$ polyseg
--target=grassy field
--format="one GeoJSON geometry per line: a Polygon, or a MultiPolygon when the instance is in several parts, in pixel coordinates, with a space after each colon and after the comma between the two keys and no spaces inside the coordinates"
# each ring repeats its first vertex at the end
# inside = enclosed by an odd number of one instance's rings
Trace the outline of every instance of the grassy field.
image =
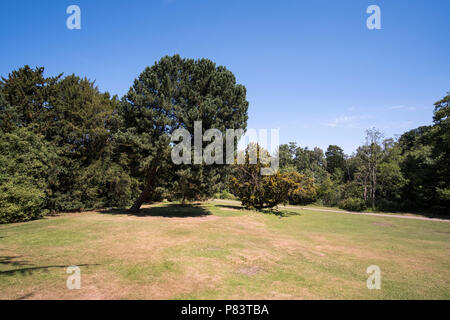
{"type": "Polygon", "coordinates": [[[132,215],[124,211],[87,212],[66,214],[35,221],[0,226],[0,299],[450,299],[450,223],[444,222],[355,215],[308,210],[284,209],[278,213],[246,211],[232,204],[212,202],[185,207],[174,204],[160,204],[144,208],[140,215],[132,215]],[[66,267],[77,264],[81,269],[81,290],[66,289],[66,267]],[[366,286],[368,265],[378,265],[381,270],[381,290],[369,290],[366,286]]]}

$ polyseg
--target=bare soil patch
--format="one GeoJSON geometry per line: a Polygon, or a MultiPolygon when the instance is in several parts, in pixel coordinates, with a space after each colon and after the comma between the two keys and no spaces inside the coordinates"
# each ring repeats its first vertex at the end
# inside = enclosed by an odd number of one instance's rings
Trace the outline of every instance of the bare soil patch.
{"type": "Polygon", "coordinates": [[[258,273],[262,270],[262,268],[258,266],[246,266],[248,267],[243,267],[238,269],[238,273],[243,274],[248,276],[252,276],[258,273]]]}

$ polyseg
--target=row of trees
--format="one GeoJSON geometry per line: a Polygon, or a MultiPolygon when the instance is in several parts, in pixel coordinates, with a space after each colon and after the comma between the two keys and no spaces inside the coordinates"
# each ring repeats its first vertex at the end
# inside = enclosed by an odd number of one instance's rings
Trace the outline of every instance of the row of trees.
{"type": "Polygon", "coordinates": [[[380,210],[427,210],[441,212],[447,212],[450,207],[450,118],[449,94],[441,100],[435,103],[433,124],[408,131],[396,139],[390,138],[384,139],[383,134],[374,128],[367,131],[365,144],[361,146],[351,156],[344,154],[343,149],[335,145],[330,145],[324,153],[319,147],[312,150],[300,147],[295,143],[281,145],[279,149],[280,166],[282,170],[292,169],[314,179],[317,190],[317,199],[321,204],[333,206],[338,205],[347,209],[360,210],[369,207],[380,210]]]}
{"type": "Polygon", "coordinates": [[[220,188],[220,184],[228,170],[227,166],[173,165],[170,155],[171,149],[170,137],[174,129],[183,128],[193,132],[194,121],[202,121],[204,129],[246,128],[248,104],[245,87],[237,83],[233,74],[223,66],[217,66],[208,59],[184,59],[177,55],[166,56],[152,66],[146,68],[134,82],[127,94],[120,99],[99,91],[92,81],[73,75],[48,77],[44,75],[44,68],[31,68],[27,66],[14,71],[0,81],[0,222],[13,222],[34,219],[55,211],[68,211],[104,207],[122,207],[131,205],[131,211],[138,211],[141,205],[146,201],[164,198],[188,200],[210,197],[220,188]]]}
{"type": "MultiPolygon", "coordinates": [[[[332,145],[324,152],[318,148],[311,150],[290,143],[279,147],[280,170],[274,176],[261,176],[257,165],[175,165],[171,160],[171,134],[175,129],[184,128],[193,133],[195,121],[203,121],[202,129],[215,128],[223,132],[227,129],[246,129],[248,104],[245,87],[237,83],[233,74],[223,66],[217,66],[208,59],[184,59],[176,55],[165,57],[141,73],[123,98],[100,92],[92,81],[74,75],[45,77],[43,68],[24,67],[14,71],[0,81],[0,222],[14,222],[38,218],[50,212],[106,207],[120,207],[131,206],[130,210],[138,211],[143,202],[162,199],[199,200],[211,197],[227,183],[228,187],[246,206],[259,208],[270,207],[286,201],[303,204],[318,201],[326,205],[340,205],[348,209],[361,210],[368,206],[384,210],[401,210],[422,209],[448,210],[450,201],[449,173],[450,154],[449,105],[450,95],[436,103],[433,124],[407,132],[397,139],[385,139],[376,129],[368,130],[366,143],[350,156],[345,155],[340,147],[332,145]]],[[[209,142],[203,141],[203,151],[209,142]]]]}

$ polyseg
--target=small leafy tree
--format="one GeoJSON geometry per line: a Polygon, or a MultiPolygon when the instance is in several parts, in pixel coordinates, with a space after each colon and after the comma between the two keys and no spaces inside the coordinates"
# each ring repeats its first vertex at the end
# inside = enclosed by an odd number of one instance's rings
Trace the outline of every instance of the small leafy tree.
{"type": "Polygon", "coordinates": [[[293,171],[278,171],[271,175],[261,175],[261,169],[269,167],[270,154],[256,143],[250,143],[244,151],[244,163],[235,165],[231,180],[231,186],[233,193],[242,203],[243,207],[261,209],[274,207],[282,203],[287,203],[290,198],[300,201],[312,196],[311,185],[307,185],[313,181],[305,178],[305,176],[293,171]]]}
{"type": "Polygon", "coordinates": [[[375,128],[366,130],[366,144],[358,148],[356,157],[358,158],[360,165],[355,176],[359,183],[363,186],[364,192],[363,197],[365,202],[370,200],[372,208],[375,208],[375,203],[378,185],[378,167],[383,156],[381,144],[382,133],[375,128]]]}
{"type": "MultiPolygon", "coordinates": [[[[249,208],[253,207],[257,208],[261,208],[265,207],[267,199],[266,196],[265,183],[268,179],[261,175],[261,169],[269,166],[264,164],[261,160],[263,156],[267,156],[267,151],[262,149],[258,144],[250,143],[243,152],[244,160],[244,164],[235,164],[231,179],[231,188],[234,195],[241,201],[243,206],[249,208]]],[[[242,157],[242,151],[240,156],[242,157]]]]}

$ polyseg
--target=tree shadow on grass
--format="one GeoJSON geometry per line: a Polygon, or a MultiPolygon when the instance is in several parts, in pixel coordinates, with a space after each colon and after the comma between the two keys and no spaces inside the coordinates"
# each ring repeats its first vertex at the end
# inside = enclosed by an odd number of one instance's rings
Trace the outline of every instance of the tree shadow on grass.
{"type": "MultiPolygon", "coordinates": [[[[0,271],[0,276],[7,276],[22,275],[20,276],[31,275],[37,271],[42,271],[47,272],[53,268],[66,268],[70,265],[53,265],[39,266],[35,266],[27,261],[19,260],[15,260],[21,256],[11,257],[13,256],[0,256],[0,263],[13,266],[24,266],[26,265],[31,267],[26,267],[0,271]]],[[[77,264],[76,266],[80,267],[95,266],[100,264],[77,264]]]]}
{"type": "Polygon", "coordinates": [[[201,205],[195,203],[193,204],[184,205],[180,204],[166,204],[162,206],[158,206],[146,208],[141,208],[139,212],[132,212],[126,209],[111,209],[99,212],[103,214],[122,215],[126,215],[142,217],[147,217],[151,216],[155,217],[176,218],[198,217],[202,217],[206,216],[211,215],[211,212],[202,207],[201,205]]]}
{"type": "Polygon", "coordinates": [[[34,292],[33,292],[26,294],[15,299],[18,300],[25,300],[32,297],[34,294],[34,292]]]}
{"type": "Polygon", "coordinates": [[[255,209],[247,209],[241,206],[237,205],[231,205],[215,204],[215,206],[226,210],[231,210],[235,211],[248,210],[255,211],[264,214],[269,214],[277,216],[281,218],[283,217],[296,216],[300,216],[301,214],[296,212],[285,210],[280,210],[276,208],[255,209]]]}
{"type": "Polygon", "coordinates": [[[29,261],[25,260],[21,260],[22,256],[0,256],[0,265],[4,265],[19,266],[31,265],[31,263],[29,261]]]}
{"type": "Polygon", "coordinates": [[[215,204],[213,205],[219,208],[235,210],[244,210],[246,209],[241,206],[237,205],[229,205],[219,204],[215,204]]]}
{"type": "Polygon", "coordinates": [[[264,214],[271,214],[279,217],[280,218],[284,218],[292,216],[301,216],[301,214],[300,213],[286,210],[281,210],[274,208],[267,208],[258,210],[257,211],[264,214]]]}
{"type": "MultiPolygon", "coordinates": [[[[443,211],[439,212],[424,211],[414,210],[409,210],[408,212],[404,212],[392,210],[388,210],[384,211],[377,211],[373,212],[369,211],[369,213],[373,213],[378,214],[376,213],[385,214],[392,214],[390,213],[400,216],[407,216],[412,213],[413,214],[423,217],[433,219],[435,219],[450,220],[450,214],[443,211]]],[[[366,212],[362,212],[360,213],[364,213],[366,212]]]]}

